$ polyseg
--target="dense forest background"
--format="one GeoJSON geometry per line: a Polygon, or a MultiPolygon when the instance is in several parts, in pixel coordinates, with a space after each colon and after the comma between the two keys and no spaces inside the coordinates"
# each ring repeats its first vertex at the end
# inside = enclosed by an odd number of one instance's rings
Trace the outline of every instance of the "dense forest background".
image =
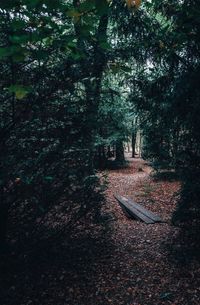
{"type": "Polygon", "coordinates": [[[134,158],[138,133],[141,138],[141,157],[148,161],[158,172],[168,171],[179,177],[182,185],[176,211],[173,216],[172,223],[181,226],[199,245],[200,197],[200,85],[200,3],[196,0],[179,1],[165,0],[161,1],[121,0],[0,0],[0,199],[0,236],[1,252],[10,251],[10,242],[14,239],[19,248],[30,248],[49,239],[54,240],[64,233],[70,235],[78,220],[89,215],[96,223],[101,221],[101,207],[104,202],[104,192],[107,185],[106,178],[102,169],[127,167],[124,155],[124,144],[132,142],[134,158]]]}

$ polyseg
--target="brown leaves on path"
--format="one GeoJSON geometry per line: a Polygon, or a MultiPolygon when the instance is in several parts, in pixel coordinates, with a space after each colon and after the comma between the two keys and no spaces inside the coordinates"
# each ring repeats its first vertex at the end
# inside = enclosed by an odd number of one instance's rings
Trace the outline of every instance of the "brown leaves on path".
{"type": "MultiPolygon", "coordinates": [[[[119,276],[126,274],[121,283],[124,289],[121,293],[121,304],[135,304],[139,305],[154,304],[199,304],[200,300],[199,277],[200,266],[197,261],[193,261],[188,266],[187,258],[180,259],[180,245],[175,243],[179,230],[171,225],[171,217],[173,212],[176,207],[177,193],[180,187],[180,182],[154,179],[150,175],[151,169],[142,159],[129,159],[130,163],[129,168],[110,172],[109,177],[110,186],[107,192],[108,204],[106,210],[115,215],[116,220],[113,224],[112,237],[112,241],[116,248],[113,254],[113,260],[117,267],[119,276]],[[113,197],[113,193],[117,193],[132,198],[135,202],[139,203],[160,216],[167,222],[160,224],[147,225],[139,221],[129,219],[125,216],[117,202],[113,197]],[[126,298],[128,291],[129,297],[126,298]],[[127,292],[124,291],[127,286],[127,292]]],[[[112,304],[117,304],[114,295],[112,304]]]]}
{"type": "Polygon", "coordinates": [[[102,231],[102,225],[93,223],[89,219],[77,223],[76,231],[70,240],[65,239],[65,234],[60,239],[50,245],[44,245],[40,248],[34,249],[27,255],[21,255],[9,258],[4,269],[5,278],[1,286],[2,305],[119,305],[200,305],[200,263],[194,259],[190,260],[182,251],[181,244],[177,238],[179,229],[171,225],[170,219],[176,204],[177,197],[176,192],[180,189],[179,181],[156,180],[151,177],[151,169],[142,159],[129,159],[130,163],[126,169],[108,171],[109,187],[106,194],[106,202],[101,212],[106,224],[102,231]],[[131,197],[134,200],[162,217],[167,222],[149,225],[126,217],[114,197],[114,193],[131,197]]]}

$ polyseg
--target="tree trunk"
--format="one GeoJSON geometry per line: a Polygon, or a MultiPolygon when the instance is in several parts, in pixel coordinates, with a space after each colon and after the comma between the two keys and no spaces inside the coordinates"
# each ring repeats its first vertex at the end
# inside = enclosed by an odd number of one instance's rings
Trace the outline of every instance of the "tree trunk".
{"type": "Polygon", "coordinates": [[[117,141],[116,144],[116,161],[121,164],[125,163],[125,159],[124,152],[123,142],[121,141],[117,141]]]}
{"type": "Polygon", "coordinates": [[[132,135],[132,158],[135,158],[135,152],[136,138],[136,134],[133,130],[132,135]]]}
{"type": "Polygon", "coordinates": [[[143,157],[142,156],[142,137],[141,132],[140,130],[139,137],[139,158],[143,157]]]}
{"type": "MultiPolygon", "coordinates": [[[[85,54],[85,58],[81,58],[79,61],[80,67],[80,72],[83,78],[87,80],[84,82],[85,88],[86,99],[85,101],[87,120],[88,123],[85,128],[85,136],[84,134],[86,148],[89,150],[89,161],[88,170],[90,175],[94,173],[94,167],[95,145],[95,140],[97,133],[97,119],[100,99],[101,91],[101,85],[103,76],[103,72],[106,66],[108,58],[107,58],[105,50],[102,49],[101,45],[102,37],[107,40],[108,17],[108,13],[107,12],[99,17],[99,19],[96,34],[96,41],[93,47],[93,58],[91,58],[89,63],[87,56],[86,43],[87,41],[81,31],[82,28],[81,19],[73,25],[76,33],[77,39],[77,44],[79,49],[85,54]]],[[[80,0],[73,0],[73,4],[75,8],[79,8],[80,0]]]]}

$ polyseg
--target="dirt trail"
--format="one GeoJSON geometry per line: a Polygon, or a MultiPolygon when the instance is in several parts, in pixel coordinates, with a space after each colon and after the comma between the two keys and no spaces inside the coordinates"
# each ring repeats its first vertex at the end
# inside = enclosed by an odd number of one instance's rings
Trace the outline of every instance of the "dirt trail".
{"type": "Polygon", "coordinates": [[[187,256],[183,253],[181,245],[177,241],[176,237],[179,232],[177,228],[173,227],[170,222],[171,215],[176,205],[176,198],[174,194],[179,188],[179,181],[155,181],[150,177],[151,168],[141,159],[129,159],[131,165],[125,169],[108,171],[109,187],[106,194],[107,198],[103,211],[107,225],[103,230],[102,225],[93,223],[89,220],[76,226],[77,230],[69,241],[64,236],[59,240],[46,248],[33,249],[32,253],[28,256],[21,257],[11,256],[4,267],[5,279],[2,284],[0,305],[132,305],[200,305],[200,263],[194,260],[189,261],[187,256]],[[162,217],[167,223],[147,225],[139,221],[128,219],[123,213],[113,194],[115,193],[122,195],[127,195],[162,217]]]}
{"type": "MultiPolygon", "coordinates": [[[[130,165],[128,169],[109,171],[109,178],[110,185],[107,194],[108,202],[106,210],[114,216],[113,227],[111,238],[112,242],[115,247],[112,255],[112,259],[103,266],[104,270],[104,275],[101,281],[102,290],[108,285],[109,294],[106,300],[96,304],[150,305],[157,304],[178,304],[183,305],[200,304],[199,293],[194,293],[198,286],[194,281],[194,274],[186,264],[181,265],[178,256],[182,254],[178,252],[179,247],[173,246],[173,239],[179,231],[170,224],[171,215],[175,207],[175,202],[174,193],[178,188],[177,182],[153,182],[149,175],[151,170],[142,159],[129,159],[130,165]],[[161,216],[167,223],[147,225],[139,221],[135,221],[126,217],[113,197],[114,192],[123,195],[127,195],[147,207],[161,216]]],[[[199,268],[199,263],[195,266],[199,268]]]]}

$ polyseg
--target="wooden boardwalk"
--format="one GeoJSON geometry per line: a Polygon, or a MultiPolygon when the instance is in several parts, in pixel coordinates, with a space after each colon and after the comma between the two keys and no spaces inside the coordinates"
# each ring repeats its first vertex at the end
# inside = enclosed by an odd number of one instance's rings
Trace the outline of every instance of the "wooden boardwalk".
{"type": "Polygon", "coordinates": [[[134,202],[129,198],[115,194],[114,196],[117,200],[125,213],[128,217],[132,217],[141,220],[147,224],[152,224],[158,222],[163,222],[163,220],[157,215],[148,210],[142,206],[134,202]]]}

